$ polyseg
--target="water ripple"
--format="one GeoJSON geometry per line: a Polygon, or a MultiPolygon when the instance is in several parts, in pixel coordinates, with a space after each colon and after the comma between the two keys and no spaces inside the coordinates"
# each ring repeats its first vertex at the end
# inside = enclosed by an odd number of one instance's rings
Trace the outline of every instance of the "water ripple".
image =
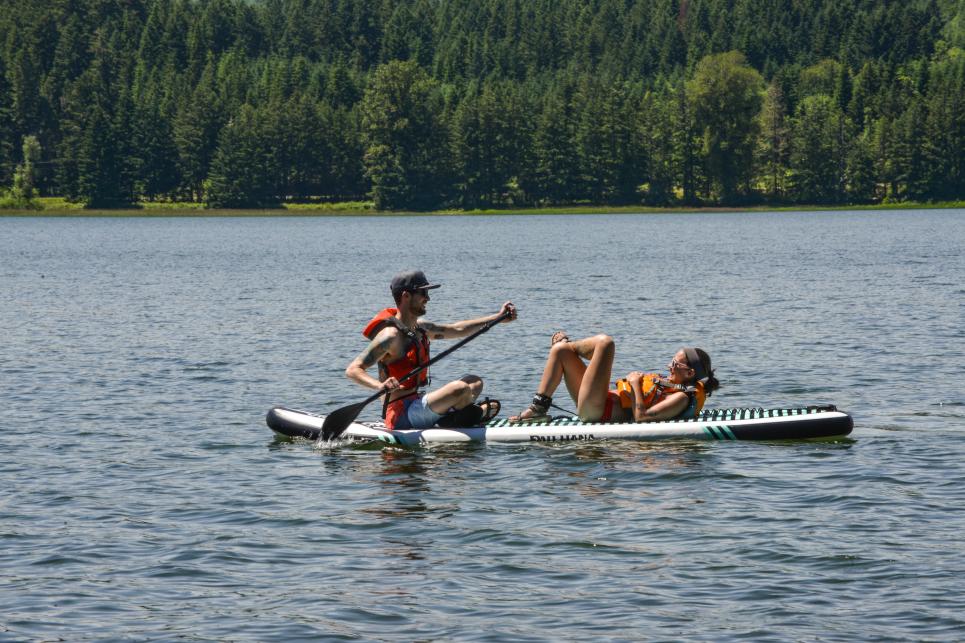
{"type": "Polygon", "coordinates": [[[17,271],[2,269],[0,324],[5,333],[0,372],[8,412],[0,438],[0,640],[308,640],[613,641],[958,640],[965,628],[961,534],[965,525],[965,404],[959,384],[964,347],[960,305],[965,268],[959,211],[906,213],[812,213],[493,218],[304,219],[2,219],[0,257],[16,257],[17,271]],[[511,413],[529,403],[553,331],[564,327],[573,337],[608,331],[617,341],[616,371],[660,368],[680,344],[700,343],[710,350],[724,386],[710,401],[717,406],[778,406],[831,402],[855,415],[852,438],[828,443],[626,443],[531,445],[445,445],[411,453],[275,442],[264,427],[264,411],[275,403],[325,410],[361,399],[341,370],[362,347],[360,328],[387,295],[384,283],[398,267],[393,257],[373,255],[360,274],[356,247],[392,247],[399,224],[435,249],[420,266],[445,284],[431,303],[435,320],[486,314],[508,298],[520,305],[521,322],[500,327],[432,368],[437,383],[477,370],[511,413]],[[714,269],[675,262],[680,242],[715,238],[714,269]],[[640,257],[638,293],[625,281],[628,257],[640,257]],[[676,279],[666,279],[666,265],[681,266],[676,279]]]}

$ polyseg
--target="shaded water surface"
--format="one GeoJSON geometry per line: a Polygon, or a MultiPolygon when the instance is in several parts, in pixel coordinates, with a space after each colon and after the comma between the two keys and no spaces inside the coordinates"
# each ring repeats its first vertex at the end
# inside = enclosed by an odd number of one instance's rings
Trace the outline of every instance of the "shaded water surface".
{"type": "Polygon", "coordinates": [[[739,213],[596,216],[168,219],[0,219],[0,640],[467,640],[471,641],[644,640],[961,640],[965,625],[965,472],[965,397],[961,391],[965,358],[965,218],[960,210],[862,213],[739,213]],[[359,330],[389,300],[388,281],[402,267],[419,267],[444,286],[433,292],[428,318],[447,322],[489,314],[511,298],[521,310],[518,323],[499,326],[432,368],[437,383],[476,371],[510,412],[523,408],[533,393],[552,332],[563,327],[572,337],[607,331],[617,342],[616,372],[661,369],[680,345],[698,344],[710,352],[723,385],[710,406],[787,406],[830,401],[855,416],[852,439],[831,443],[595,443],[445,446],[414,452],[326,449],[275,440],[262,419],[270,405],[284,404],[323,412],[365,397],[341,375],[346,363],[365,346],[359,330]]]}

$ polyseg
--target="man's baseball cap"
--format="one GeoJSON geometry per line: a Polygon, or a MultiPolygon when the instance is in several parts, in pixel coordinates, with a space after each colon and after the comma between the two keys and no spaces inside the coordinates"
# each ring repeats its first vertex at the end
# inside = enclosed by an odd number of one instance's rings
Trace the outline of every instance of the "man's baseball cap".
{"type": "Polygon", "coordinates": [[[391,292],[394,295],[407,291],[411,292],[413,291],[433,289],[441,286],[441,284],[430,284],[423,271],[419,270],[413,271],[404,271],[399,273],[392,279],[391,286],[391,292]]]}

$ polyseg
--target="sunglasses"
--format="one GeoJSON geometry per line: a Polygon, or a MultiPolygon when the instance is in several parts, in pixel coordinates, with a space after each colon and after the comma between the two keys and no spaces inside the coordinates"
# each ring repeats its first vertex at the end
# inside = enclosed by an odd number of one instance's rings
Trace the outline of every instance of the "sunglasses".
{"type": "Polygon", "coordinates": [[[674,357],[668,366],[671,371],[677,368],[684,368],[688,369],[692,368],[686,363],[677,361],[674,357]]]}

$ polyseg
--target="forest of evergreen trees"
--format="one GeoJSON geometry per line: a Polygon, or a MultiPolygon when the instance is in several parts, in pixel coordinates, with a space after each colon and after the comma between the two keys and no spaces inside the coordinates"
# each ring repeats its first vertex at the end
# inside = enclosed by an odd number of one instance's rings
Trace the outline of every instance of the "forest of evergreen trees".
{"type": "Polygon", "coordinates": [[[371,199],[382,209],[568,204],[828,204],[965,200],[965,0],[0,0],[0,187],[21,190],[28,174],[33,189],[94,207],[117,207],[143,200],[199,201],[213,207],[269,206],[288,201],[345,201],[371,199]]]}

